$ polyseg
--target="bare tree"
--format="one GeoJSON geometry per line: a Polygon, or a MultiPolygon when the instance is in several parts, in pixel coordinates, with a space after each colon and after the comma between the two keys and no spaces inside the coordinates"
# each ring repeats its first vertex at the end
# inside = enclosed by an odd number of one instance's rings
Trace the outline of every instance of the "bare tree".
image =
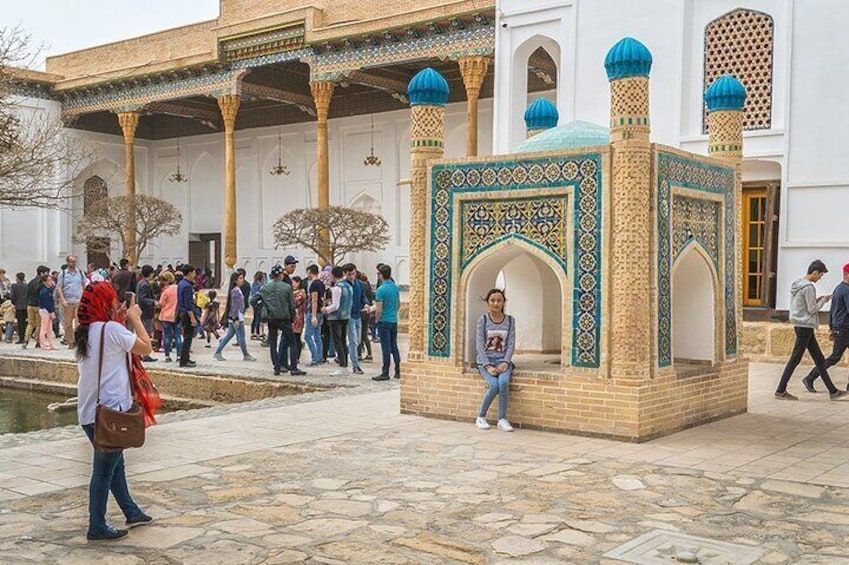
{"type": "Polygon", "coordinates": [[[273,229],[276,246],[281,247],[303,246],[313,251],[325,264],[334,265],[348,253],[382,251],[389,242],[388,225],[382,216],[345,207],[334,206],[324,209],[313,208],[293,210],[282,216],[275,223],[273,229]],[[321,234],[327,234],[325,239],[321,234]]]}
{"type": "Polygon", "coordinates": [[[91,153],[83,143],[68,136],[58,115],[52,115],[43,108],[22,109],[16,96],[24,94],[27,81],[32,79],[32,73],[24,68],[32,64],[35,55],[28,50],[29,36],[18,27],[0,27],[0,207],[13,208],[25,207],[68,208],[79,189],[73,183],[89,161],[91,153]]]}
{"type": "Polygon", "coordinates": [[[110,261],[114,261],[114,247],[110,244],[114,241],[121,243],[117,246],[123,257],[140,257],[155,237],[176,235],[180,231],[182,216],[178,209],[167,201],[147,195],[122,195],[102,199],[91,205],[79,222],[73,238],[75,243],[86,244],[92,251],[106,254],[110,261]],[[135,232],[136,238],[134,250],[127,247],[127,227],[135,216],[135,232]]]}

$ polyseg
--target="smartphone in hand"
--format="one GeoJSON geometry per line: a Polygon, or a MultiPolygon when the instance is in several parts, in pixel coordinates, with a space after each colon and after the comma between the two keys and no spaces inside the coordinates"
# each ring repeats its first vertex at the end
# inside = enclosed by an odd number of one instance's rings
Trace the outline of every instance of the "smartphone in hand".
{"type": "Polygon", "coordinates": [[[132,307],[135,303],[135,293],[130,291],[128,291],[124,293],[124,302],[127,308],[132,307]]]}

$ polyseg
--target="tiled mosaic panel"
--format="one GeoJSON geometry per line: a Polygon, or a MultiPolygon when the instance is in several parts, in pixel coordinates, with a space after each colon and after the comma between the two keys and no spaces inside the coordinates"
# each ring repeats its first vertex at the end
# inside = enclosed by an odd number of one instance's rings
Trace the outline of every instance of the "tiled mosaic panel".
{"type": "MultiPolygon", "coordinates": [[[[769,129],[771,125],[772,82],[773,66],[773,41],[774,27],[772,18],[766,13],[743,9],[738,9],[724,15],[710,23],[705,29],[704,86],[705,90],[717,78],[725,74],[731,74],[737,77],[746,88],[747,94],[745,109],[744,129],[749,130],[769,129]]],[[[703,119],[703,128],[706,133],[708,129],[706,112],[703,119]]]]}
{"type": "Polygon", "coordinates": [[[519,238],[540,248],[558,260],[566,273],[568,222],[568,198],[564,196],[490,201],[465,201],[461,203],[462,231],[461,268],[465,269],[472,260],[482,251],[501,241],[511,238],[519,238]]]}
{"type": "MultiPolygon", "coordinates": [[[[449,357],[451,353],[452,278],[462,274],[463,265],[453,265],[453,250],[459,244],[459,257],[469,257],[463,236],[457,242],[452,231],[455,195],[474,192],[494,192],[493,200],[504,200],[505,196],[513,199],[520,198],[521,191],[537,189],[565,189],[572,186],[575,201],[573,221],[574,227],[573,306],[572,365],[597,368],[599,361],[599,343],[601,308],[601,157],[598,153],[570,157],[545,157],[453,165],[449,164],[433,166],[430,187],[431,206],[430,275],[428,354],[437,357],[449,357]]],[[[542,206],[530,221],[545,223],[544,216],[551,212],[542,206]]],[[[541,248],[545,253],[556,254],[549,248],[541,248]]],[[[562,268],[569,273],[565,261],[562,268]]]]}
{"type": "Polygon", "coordinates": [[[657,178],[658,281],[658,363],[661,368],[672,364],[671,305],[671,270],[676,254],[673,244],[673,206],[672,187],[676,186],[723,195],[725,208],[722,242],[717,246],[718,252],[717,265],[723,264],[725,312],[725,334],[726,354],[733,355],[737,350],[737,335],[735,301],[735,252],[736,248],[735,209],[735,174],[733,169],[702,163],[667,153],[659,152],[657,178]]]}
{"type": "Polygon", "coordinates": [[[677,257],[694,239],[701,245],[711,258],[718,272],[720,268],[720,249],[721,241],[720,224],[721,212],[720,203],[716,201],[693,198],[677,195],[673,197],[672,214],[672,232],[673,256],[677,257]]]}

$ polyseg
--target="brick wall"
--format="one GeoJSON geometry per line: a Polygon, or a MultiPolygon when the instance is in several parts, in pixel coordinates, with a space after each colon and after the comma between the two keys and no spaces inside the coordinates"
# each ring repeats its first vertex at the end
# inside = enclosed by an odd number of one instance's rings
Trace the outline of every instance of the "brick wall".
{"type": "MultiPolygon", "coordinates": [[[[650,380],[607,379],[576,374],[517,372],[511,384],[508,419],[517,426],[607,437],[629,441],[643,441],[707,422],[745,412],[747,405],[748,362],[744,361],[731,361],[717,365],[711,372],[681,379],[671,372],[650,380]]],[[[401,387],[401,413],[472,422],[476,416],[485,388],[484,382],[477,373],[444,364],[422,362],[406,364],[401,387]]],[[[497,413],[497,398],[490,410],[491,419],[497,413]]]]}
{"type": "MultiPolygon", "coordinates": [[[[777,363],[786,364],[794,345],[795,337],[793,326],[788,323],[756,322],[745,322],[740,333],[740,342],[741,352],[752,361],[777,363]]],[[[818,342],[826,357],[830,354],[833,342],[829,339],[827,326],[821,325],[816,334],[818,342]]],[[[840,361],[839,366],[849,366],[849,354],[840,361]]],[[[803,362],[811,364],[810,359],[807,354],[803,362]]]]}

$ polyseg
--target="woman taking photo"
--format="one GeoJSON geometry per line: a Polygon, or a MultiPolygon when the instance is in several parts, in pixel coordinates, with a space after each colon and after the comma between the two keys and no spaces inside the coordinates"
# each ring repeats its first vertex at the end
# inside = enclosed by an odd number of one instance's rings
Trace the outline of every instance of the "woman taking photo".
{"type": "Polygon", "coordinates": [[[222,352],[224,348],[235,335],[242,352],[244,361],[256,361],[256,359],[248,353],[246,345],[244,325],[245,305],[244,294],[241,287],[245,284],[244,275],[236,271],[231,274],[230,280],[227,305],[225,309],[224,316],[228,321],[228,331],[225,337],[221,339],[213,356],[213,358],[219,361],[225,361],[222,352]]]}
{"type": "Polygon", "coordinates": [[[480,317],[477,324],[476,333],[477,367],[481,375],[489,387],[484,396],[476,422],[476,427],[489,430],[490,426],[486,419],[487,412],[495,397],[499,395],[499,407],[497,428],[503,431],[512,432],[513,428],[506,418],[509,396],[509,386],[512,369],[512,358],[515,347],[515,325],[513,317],[504,313],[506,298],[504,292],[499,289],[490,289],[485,298],[489,311],[480,317]]]}
{"type": "MultiPolygon", "coordinates": [[[[76,353],[79,371],[78,392],[78,419],[90,441],[94,444],[94,428],[97,402],[111,409],[126,412],[132,407],[134,401],[129,366],[129,354],[148,355],[152,352],[150,338],[141,321],[141,309],[135,304],[126,309],[127,323],[135,334],[120,323],[112,321],[119,312],[119,301],[114,287],[109,282],[94,282],[84,289],[77,316],[79,325],[75,333],[76,353]]],[[[103,452],[95,449],[89,489],[89,525],[87,536],[88,541],[103,541],[121,539],[127,535],[127,529],[117,529],[106,523],[107,498],[110,490],[126,519],[126,528],[149,524],[153,519],[145,514],[134,501],[128,489],[123,451],[103,452]]]]}

